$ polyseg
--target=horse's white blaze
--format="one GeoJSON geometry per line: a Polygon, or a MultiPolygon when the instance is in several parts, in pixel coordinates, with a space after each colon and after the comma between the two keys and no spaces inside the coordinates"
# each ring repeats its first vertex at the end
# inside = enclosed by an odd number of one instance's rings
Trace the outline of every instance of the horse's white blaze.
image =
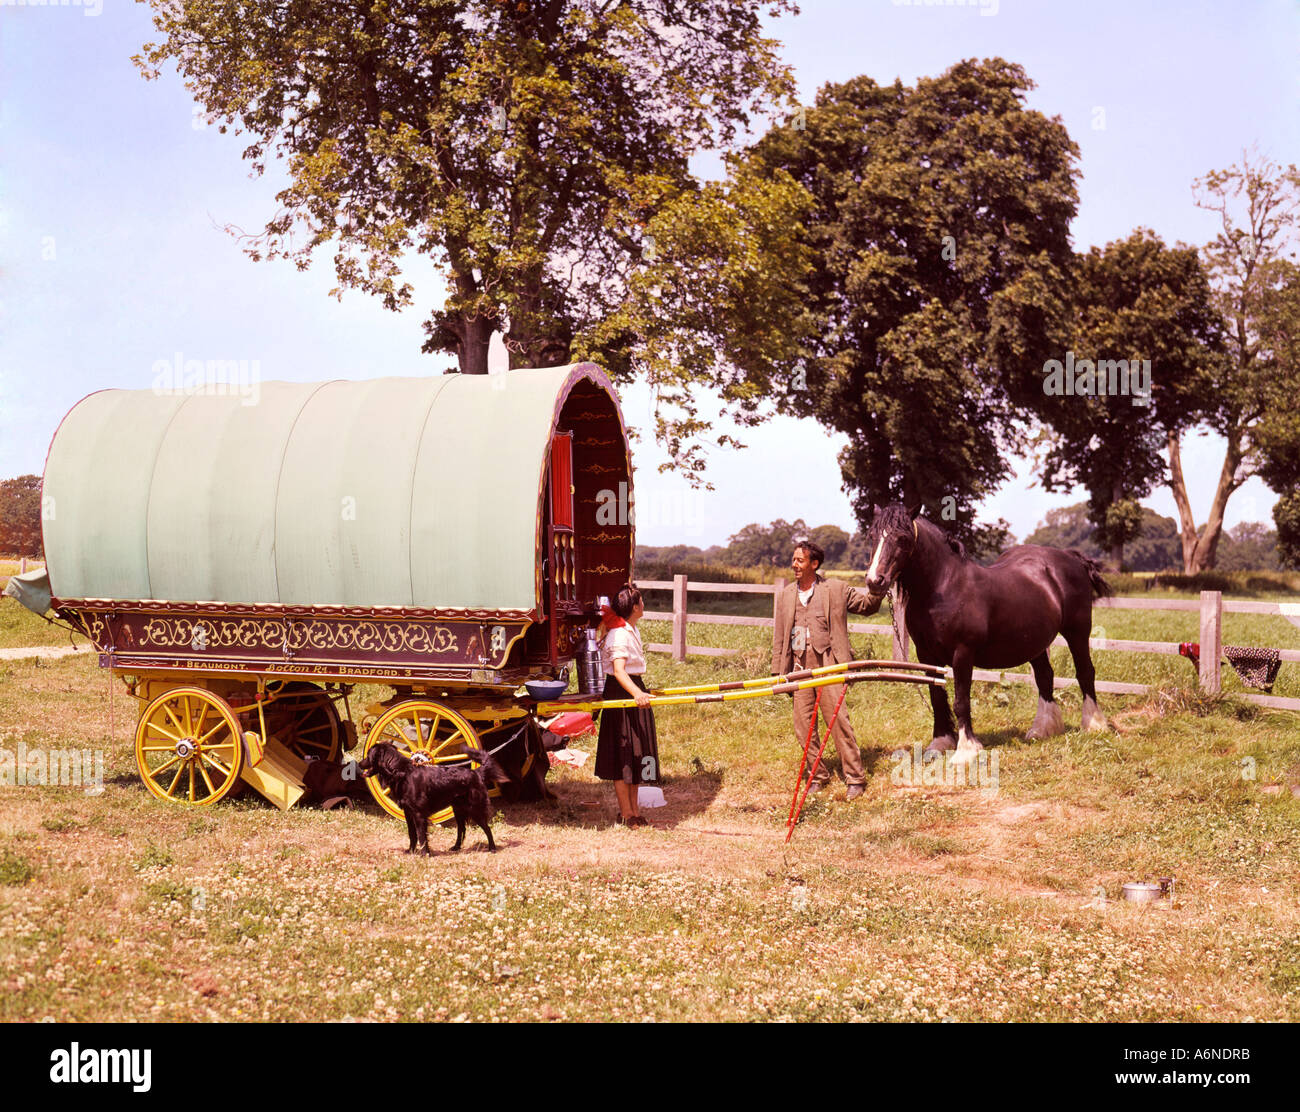
{"type": "Polygon", "coordinates": [[[882,536],[876,547],[871,564],[866,574],[867,583],[876,578],[877,574],[878,566],[883,548],[885,538],[882,536]]]}

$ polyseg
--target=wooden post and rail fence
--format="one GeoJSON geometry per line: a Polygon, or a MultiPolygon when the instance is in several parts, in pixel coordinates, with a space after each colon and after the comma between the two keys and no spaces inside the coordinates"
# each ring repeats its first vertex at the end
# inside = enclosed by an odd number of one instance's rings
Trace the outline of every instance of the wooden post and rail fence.
{"type": "MultiPolygon", "coordinates": [[[[679,573],[670,581],[638,582],[639,589],[672,591],[672,612],[645,612],[645,619],[671,622],[671,644],[647,643],[647,651],[671,653],[674,660],[683,662],[687,655],[734,656],[741,650],[688,645],[687,623],[773,628],[776,602],[787,581],[779,578],[774,584],[750,584],[697,582],[688,584],[688,576],[679,573]],[[773,596],[773,618],[696,613],[688,611],[688,595],[690,590],[714,594],[763,594],[773,596]]],[[[1225,612],[1283,616],[1300,627],[1300,604],[1223,599],[1220,591],[1202,591],[1200,600],[1123,597],[1100,598],[1092,604],[1097,608],[1191,611],[1199,613],[1200,627],[1199,686],[1208,693],[1221,692],[1222,617],[1225,612]]],[[[1179,655],[1180,643],[1096,638],[1089,640],[1090,648],[1110,651],[1179,655]]],[[[909,647],[905,629],[900,641],[889,624],[849,622],[850,632],[891,638],[892,659],[907,660],[909,647]]],[[[976,669],[972,675],[975,681],[1035,683],[1031,673],[976,669]]],[[[1253,693],[1239,693],[1235,696],[1270,708],[1300,710],[1300,699],[1253,693]]],[[[1152,685],[1098,680],[1095,686],[1100,693],[1141,694],[1148,691],[1152,685]]],[[[1300,650],[1277,649],[1281,661],[1300,663],[1300,650]]],[[[1060,688],[1076,684],[1074,678],[1055,678],[1055,687],[1060,688]]],[[[1058,636],[1053,645],[1065,645],[1064,639],[1058,636]]]]}

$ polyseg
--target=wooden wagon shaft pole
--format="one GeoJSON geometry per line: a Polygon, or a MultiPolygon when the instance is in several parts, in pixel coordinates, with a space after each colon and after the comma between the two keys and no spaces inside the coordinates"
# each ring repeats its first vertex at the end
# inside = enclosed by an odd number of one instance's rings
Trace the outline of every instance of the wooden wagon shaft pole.
{"type": "Polygon", "coordinates": [[[771,686],[781,683],[792,682],[845,672],[884,668],[917,672],[946,677],[946,670],[941,667],[911,662],[872,659],[852,661],[755,679],[731,681],[672,688],[654,689],[653,695],[679,695],[714,692],[723,692],[771,686]]]}
{"type": "MultiPolygon", "coordinates": [[[[872,671],[818,677],[797,682],[780,683],[765,688],[691,695],[652,697],[648,705],[653,707],[728,702],[779,694],[791,694],[796,691],[817,688],[836,684],[878,681],[938,686],[943,685],[944,677],[936,676],[872,671]]],[[[536,712],[543,715],[573,711],[587,711],[636,707],[634,699],[615,700],[580,702],[539,702],[535,708],[536,712]]]]}

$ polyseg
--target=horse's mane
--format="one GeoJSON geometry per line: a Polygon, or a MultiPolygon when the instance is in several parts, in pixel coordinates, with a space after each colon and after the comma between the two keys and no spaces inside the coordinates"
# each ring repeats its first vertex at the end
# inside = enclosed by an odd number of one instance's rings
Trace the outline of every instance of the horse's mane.
{"type": "MultiPolygon", "coordinates": [[[[906,532],[911,530],[914,520],[910,512],[901,504],[893,504],[880,509],[879,514],[880,523],[888,532],[906,532]]],[[[937,525],[925,518],[919,517],[915,521],[922,522],[936,530],[951,551],[964,560],[970,558],[962,542],[937,525]]]]}
{"type": "Polygon", "coordinates": [[[876,525],[885,532],[911,532],[913,525],[913,518],[906,508],[900,504],[892,504],[878,508],[876,525]]]}

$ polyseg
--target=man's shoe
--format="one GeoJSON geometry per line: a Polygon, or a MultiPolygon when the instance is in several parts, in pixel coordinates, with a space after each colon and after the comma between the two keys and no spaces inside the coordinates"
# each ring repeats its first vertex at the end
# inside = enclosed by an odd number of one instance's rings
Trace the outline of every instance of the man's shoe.
{"type": "Polygon", "coordinates": [[[815,781],[810,784],[807,793],[808,796],[813,796],[827,789],[830,785],[830,780],[823,781],[815,781]]]}
{"type": "Polygon", "coordinates": [[[846,801],[853,801],[862,797],[865,793],[865,789],[864,785],[859,784],[849,785],[846,796],[846,801]]]}

